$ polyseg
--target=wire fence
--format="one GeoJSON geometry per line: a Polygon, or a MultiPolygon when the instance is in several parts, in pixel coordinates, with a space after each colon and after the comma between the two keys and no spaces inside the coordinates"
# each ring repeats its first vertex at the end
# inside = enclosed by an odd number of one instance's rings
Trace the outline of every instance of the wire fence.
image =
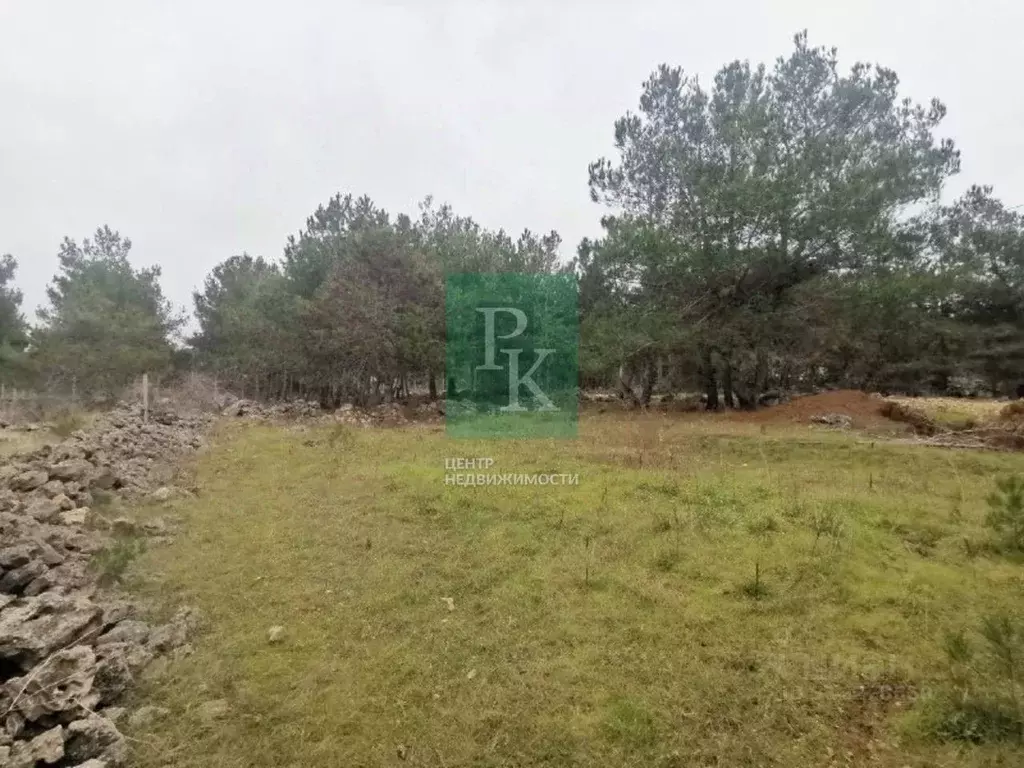
{"type": "Polygon", "coordinates": [[[43,392],[21,389],[0,384],[0,418],[8,424],[41,421],[62,411],[81,408],[82,402],[77,392],[43,392]]]}
{"type": "Polygon", "coordinates": [[[157,379],[144,374],[125,387],[117,397],[80,392],[74,385],[69,389],[54,389],[42,391],[17,388],[0,383],[0,420],[9,425],[47,421],[70,411],[93,411],[102,410],[122,400],[139,403],[148,407],[149,403],[163,397],[169,390],[157,379]]]}

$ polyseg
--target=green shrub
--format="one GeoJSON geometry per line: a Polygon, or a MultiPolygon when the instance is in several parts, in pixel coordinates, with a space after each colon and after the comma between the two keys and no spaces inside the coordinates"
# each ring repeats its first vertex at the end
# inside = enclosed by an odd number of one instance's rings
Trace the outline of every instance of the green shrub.
{"type": "Polygon", "coordinates": [[[925,703],[924,728],[932,735],[945,741],[960,741],[978,744],[989,742],[1024,742],[1024,706],[1021,701],[1024,678],[1024,625],[1006,615],[985,618],[974,640],[961,631],[948,635],[945,640],[945,652],[948,664],[948,680],[946,686],[925,703]]]}
{"type": "Polygon", "coordinates": [[[996,481],[997,489],[987,499],[990,510],[986,521],[1000,536],[1002,546],[1015,551],[1024,551],[1024,476],[1010,476],[996,481]]]}
{"type": "Polygon", "coordinates": [[[130,537],[116,539],[110,546],[106,547],[95,554],[91,562],[92,567],[97,571],[101,584],[107,585],[120,582],[134,560],[144,552],[145,548],[144,542],[130,537]]]}
{"type": "Polygon", "coordinates": [[[666,551],[659,554],[655,559],[654,564],[654,568],[659,571],[665,573],[673,571],[679,562],[679,557],[677,552],[671,551],[666,551]]]}
{"type": "Polygon", "coordinates": [[[771,592],[762,579],[761,571],[759,562],[755,563],[754,578],[746,582],[741,585],[741,591],[748,597],[755,600],[760,600],[769,596],[771,592]]]}
{"type": "Polygon", "coordinates": [[[78,410],[73,408],[63,408],[56,415],[53,420],[52,432],[59,437],[66,438],[75,432],[84,428],[88,423],[85,414],[78,410]]]}

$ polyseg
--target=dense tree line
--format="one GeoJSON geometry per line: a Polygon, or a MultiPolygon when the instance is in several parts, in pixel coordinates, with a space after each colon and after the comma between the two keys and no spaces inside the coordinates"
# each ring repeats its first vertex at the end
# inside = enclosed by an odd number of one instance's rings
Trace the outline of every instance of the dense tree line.
{"type": "Polygon", "coordinates": [[[791,52],[768,66],[733,61],[706,86],[680,69],[661,65],[643,85],[638,109],[614,124],[614,157],[590,164],[589,185],[593,200],[608,206],[601,237],[581,242],[573,261],[558,260],[559,235],[508,237],[427,198],[416,216],[388,214],[367,198],[338,194],[314,212],[277,261],[242,253],[216,265],[194,297],[197,331],[182,339],[185,320],[161,294],[158,269],[136,270],[128,260],[131,242],[105,227],[81,244],[65,239],[46,306],[34,328],[25,321],[13,280],[16,264],[9,255],[0,260],[0,376],[5,381],[112,391],[142,371],[201,370],[217,376],[224,385],[263,397],[313,396],[328,404],[401,396],[420,383],[436,395],[444,384],[444,278],[456,272],[575,272],[580,282],[582,384],[619,387],[624,396],[643,403],[659,385],[704,391],[709,406],[753,407],[771,390],[839,386],[913,392],[973,389],[1013,395],[1024,380],[1024,215],[998,201],[989,187],[973,187],[952,203],[941,202],[945,185],[961,166],[955,144],[935,135],[947,111],[937,99],[922,105],[900,95],[894,71],[861,63],[840,72],[835,49],[812,47],[802,33],[791,52]]]}
{"type": "Polygon", "coordinates": [[[191,340],[198,365],[234,387],[269,396],[314,395],[327,404],[348,400],[360,403],[407,393],[413,378],[437,394],[444,374],[444,275],[467,272],[546,272],[557,269],[558,235],[537,236],[527,230],[515,241],[503,232],[490,232],[468,218],[458,216],[447,206],[435,207],[428,198],[415,221],[405,214],[393,218],[367,198],[337,195],[308,218],[305,229],[288,241],[281,264],[242,254],[217,266],[194,297],[200,330],[191,340]]]}
{"type": "Polygon", "coordinates": [[[708,90],[678,69],[661,66],[644,85],[639,112],[626,114],[615,126],[616,161],[601,159],[589,167],[592,198],[613,205],[600,240],[581,244],[578,258],[584,314],[583,340],[590,376],[601,381],[616,364],[628,392],[636,380],[647,395],[666,356],[683,384],[699,382],[710,404],[753,406],[769,387],[846,386],[912,391],[948,389],[954,375],[979,374],[993,391],[1007,391],[1021,378],[1024,319],[1024,220],[993,197],[989,188],[974,188],[949,207],[938,203],[945,181],[959,170],[960,157],[952,142],[933,136],[946,111],[938,100],[922,106],[898,95],[898,79],[891,70],[859,64],[843,75],[838,68],[835,50],[811,47],[805,33],[796,37],[794,51],[770,68],[735,62],[721,69],[708,90]]]}
{"type": "Polygon", "coordinates": [[[176,312],[164,295],[159,284],[160,268],[135,269],[128,260],[132,242],[104,226],[80,244],[66,237],[58,253],[59,268],[47,291],[48,305],[38,312],[39,324],[30,328],[20,311],[21,293],[5,286],[13,277],[17,265],[12,257],[4,257],[0,280],[0,380],[9,385],[70,392],[116,394],[137,375],[147,371],[168,371],[175,356],[174,337],[185,321],[184,313],[176,312]]]}

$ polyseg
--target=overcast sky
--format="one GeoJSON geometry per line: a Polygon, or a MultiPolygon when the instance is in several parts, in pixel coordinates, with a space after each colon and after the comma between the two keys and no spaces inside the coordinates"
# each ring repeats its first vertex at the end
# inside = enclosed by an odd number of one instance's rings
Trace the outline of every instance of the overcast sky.
{"type": "Polygon", "coordinates": [[[904,93],[922,101],[937,95],[950,108],[943,132],[963,150],[963,169],[951,192],[973,183],[991,183],[1008,205],[1024,204],[1024,46],[1024,5],[1019,0],[964,2],[782,0],[582,2],[547,0],[375,2],[304,1],[0,0],[0,251],[15,255],[28,311],[43,301],[62,237],[83,238],[105,223],[132,239],[136,265],[161,264],[165,293],[191,310],[191,292],[217,262],[242,251],[279,258],[287,235],[298,231],[314,208],[337,191],[367,194],[391,212],[412,212],[427,193],[491,228],[561,232],[567,259],[581,237],[598,233],[601,208],[589,201],[585,174],[589,161],[611,152],[613,120],[637,104],[641,83],[659,62],[678,64],[708,80],[721,65],[737,57],[768,62],[791,49],[792,34],[807,27],[813,44],[836,45],[844,68],[859,59],[891,66],[901,75],[904,93]]]}

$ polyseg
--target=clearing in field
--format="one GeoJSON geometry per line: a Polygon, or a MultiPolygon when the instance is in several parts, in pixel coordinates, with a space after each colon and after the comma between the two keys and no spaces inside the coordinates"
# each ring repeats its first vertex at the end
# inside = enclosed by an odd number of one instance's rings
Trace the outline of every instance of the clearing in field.
{"type": "Polygon", "coordinates": [[[185,524],[174,543],[147,553],[133,570],[137,588],[161,600],[196,603],[207,622],[194,654],[150,679],[139,702],[165,706],[170,713],[130,732],[142,766],[642,766],[1015,765],[1021,749],[1012,739],[994,739],[981,712],[977,744],[950,729],[948,634],[960,631],[973,643],[985,618],[1014,610],[1021,600],[1022,564],[990,548],[985,499],[999,476],[1024,469],[1022,456],[887,444],[861,435],[783,424],[742,423],[725,417],[585,416],[578,441],[455,441],[436,425],[389,429],[226,427],[195,469],[196,499],[177,503],[185,524]],[[579,486],[446,486],[445,458],[491,457],[495,473],[579,473],[579,486]],[[229,707],[220,717],[207,703],[221,700],[229,707]]]}

